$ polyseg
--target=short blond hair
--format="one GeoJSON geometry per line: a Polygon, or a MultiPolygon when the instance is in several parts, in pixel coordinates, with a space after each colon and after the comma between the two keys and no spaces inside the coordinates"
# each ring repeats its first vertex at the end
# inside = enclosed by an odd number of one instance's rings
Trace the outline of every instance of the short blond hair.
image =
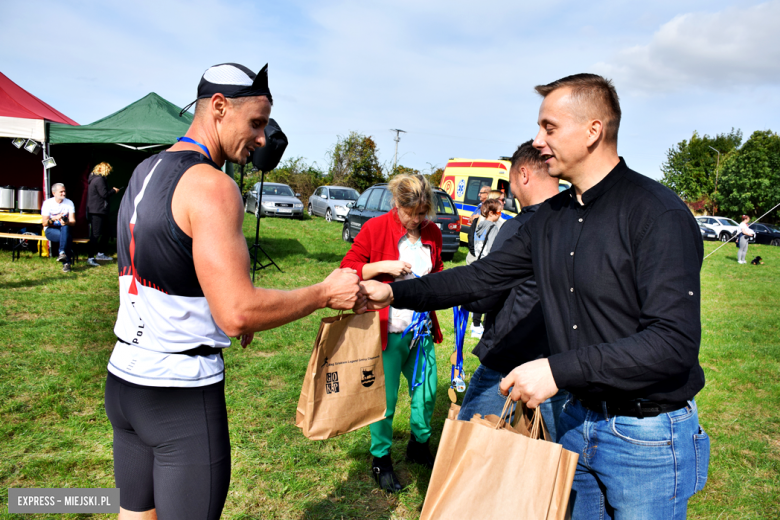
{"type": "Polygon", "coordinates": [[[416,208],[423,206],[428,208],[426,213],[429,218],[435,216],[435,207],[432,188],[428,179],[421,175],[399,174],[392,178],[388,184],[388,188],[392,194],[397,207],[416,208]]]}
{"type": "Polygon", "coordinates": [[[101,162],[93,168],[92,173],[101,176],[106,176],[110,174],[113,169],[109,163],[105,162],[101,162]]]}

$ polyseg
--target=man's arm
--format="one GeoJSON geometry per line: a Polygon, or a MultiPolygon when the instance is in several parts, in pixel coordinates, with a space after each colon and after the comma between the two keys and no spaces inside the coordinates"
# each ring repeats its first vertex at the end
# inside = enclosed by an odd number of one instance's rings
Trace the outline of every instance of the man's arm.
{"type": "Polygon", "coordinates": [[[524,226],[519,233],[511,237],[500,250],[468,266],[462,266],[410,280],[396,282],[379,287],[376,282],[362,282],[363,292],[368,298],[368,309],[379,309],[391,304],[398,308],[405,308],[420,311],[427,311],[443,309],[484,298],[512,288],[533,276],[530,249],[530,233],[528,226],[524,226]]]}
{"type": "Polygon", "coordinates": [[[242,231],[244,211],[241,197],[235,182],[227,176],[207,165],[196,165],[184,174],[175,190],[172,205],[174,219],[184,232],[193,238],[193,259],[198,278],[217,325],[231,337],[251,332],[270,329],[298,319],[324,307],[347,310],[352,308],[357,299],[358,277],[352,269],[337,269],[321,283],[290,291],[273,290],[254,287],[249,277],[250,263],[246,241],[242,231]]]}

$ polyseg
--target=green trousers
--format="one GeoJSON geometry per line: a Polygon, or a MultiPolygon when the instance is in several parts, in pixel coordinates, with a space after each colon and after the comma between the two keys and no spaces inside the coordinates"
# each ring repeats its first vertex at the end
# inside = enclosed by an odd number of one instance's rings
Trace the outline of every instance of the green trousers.
{"type": "Polygon", "coordinates": [[[410,422],[411,432],[419,442],[426,442],[431,434],[431,420],[435,403],[437,380],[437,369],[434,345],[430,336],[420,341],[414,349],[409,348],[413,335],[410,331],[405,337],[398,333],[388,333],[387,347],[383,352],[383,364],[385,377],[387,408],[385,419],[370,425],[371,439],[370,453],[377,458],[389,455],[392,441],[394,412],[397,404],[401,373],[409,382],[411,401],[411,415],[410,422]],[[422,348],[418,361],[416,382],[423,382],[416,389],[412,390],[417,348],[422,348]],[[423,370],[423,357],[425,361],[425,370],[423,370]]]}

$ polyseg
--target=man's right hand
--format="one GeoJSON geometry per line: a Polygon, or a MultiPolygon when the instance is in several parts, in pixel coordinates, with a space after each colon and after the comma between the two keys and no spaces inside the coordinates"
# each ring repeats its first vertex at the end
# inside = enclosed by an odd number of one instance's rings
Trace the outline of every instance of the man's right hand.
{"type": "Polygon", "coordinates": [[[355,270],[346,268],[341,268],[333,271],[322,283],[326,297],[326,306],[336,310],[352,310],[357,300],[360,289],[359,284],[359,278],[355,270]]]}
{"type": "Polygon", "coordinates": [[[393,300],[393,293],[390,285],[373,280],[367,280],[360,283],[361,293],[366,300],[364,304],[355,308],[356,313],[361,314],[369,310],[378,310],[386,307],[392,304],[393,300]]]}

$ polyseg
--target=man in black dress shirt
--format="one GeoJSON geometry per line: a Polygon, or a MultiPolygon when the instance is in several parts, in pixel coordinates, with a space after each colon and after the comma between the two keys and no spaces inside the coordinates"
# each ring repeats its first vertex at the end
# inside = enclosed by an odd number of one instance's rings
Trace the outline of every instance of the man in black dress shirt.
{"type": "MultiPolygon", "coordinates": [[[[509,290],[495,292],[492,296],[464,305],[468,311],[484,313],[484,333],[472,353],[480,359],[480,365],[471,376],[458,419],[469,420],[475,413],[501,415],[505,399],[498,393],[500,381],[514,368],[528,361],[549,356],[550,350],[536,281],[532,278],[509,290]]],[[[509,175],[511,191],[522,210],[517,216],[504,222],[495,238],[491,251],[498,251],[505,241],[517,233],[521,227],[529,221],[543,202],[559,193],[559,180],[547,174],[547,167],[542,157],[529,140],[519,146],[512,157],[509,175]]],[[[557,419],[568,394],[563,390],[539,405],[551,437],[555,440],[557,419]]]]}
{"type": "Polygon", "coordinates": [[[573,518],[685,518],[688,499],[706,484],[710,441],[699,425],[694,396],[704,387],[704,376],[698,360],[701,333],[699,279],[703,250],[700,234],[689,210],[675,194],[657,182],[629,169],[616,150],[621,111],[613,83],[593,74],[578,74],[535,88],[543,98],[539,113],[539,132],[533,144],[546,159],[550,175],[571,181],[572,188],[546,201],[537,211],[535,217],[500,249],[478,262],[411,281],[363,286],[370,309],[386,305],[423,311],[445,308],[484,297],[497,290],[514,287],[533,275],[538,285],[551,351],[550,358],[531,361],[513,370],[500,386],[533,408],[562,388],[572,393],[560,418],[559,442],[580,455],[572,492],[573,518]]]}

